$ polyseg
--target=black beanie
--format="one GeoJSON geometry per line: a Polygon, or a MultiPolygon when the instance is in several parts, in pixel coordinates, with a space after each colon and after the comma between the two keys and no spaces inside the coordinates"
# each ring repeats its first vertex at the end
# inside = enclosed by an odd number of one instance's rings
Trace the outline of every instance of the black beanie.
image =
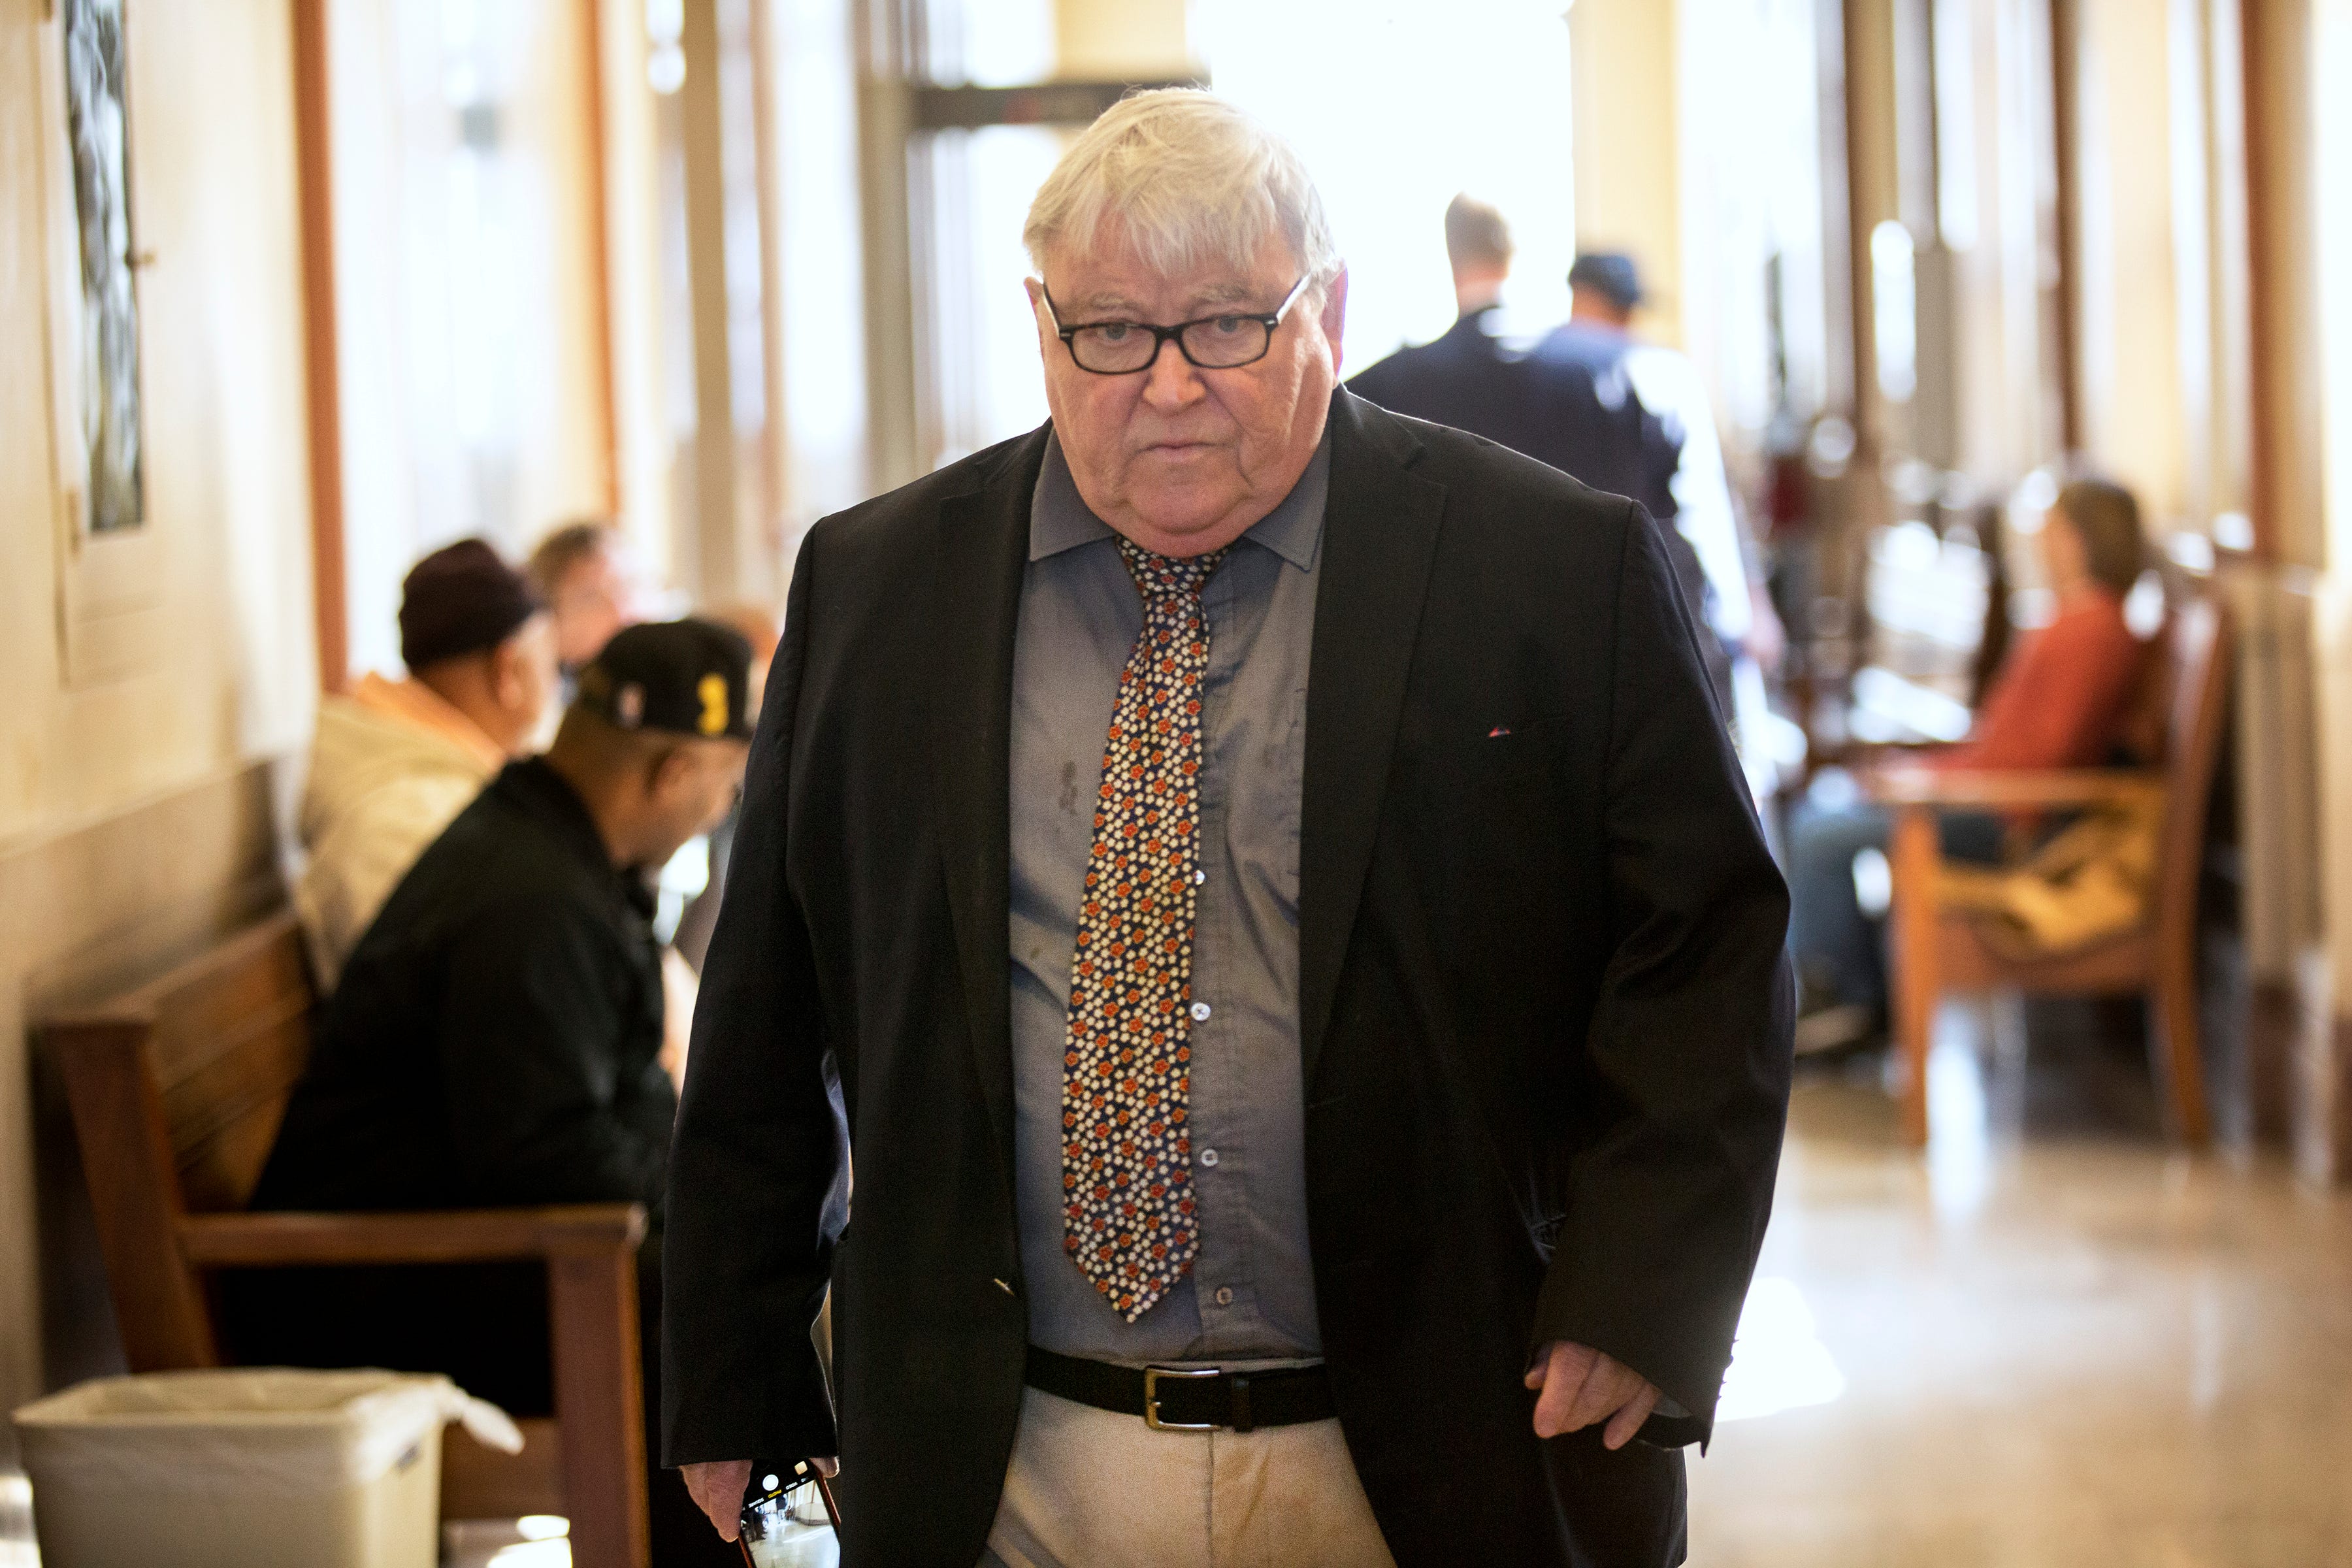
{"type": "Polygon", "coordinates": [[[402,658],[412,673],[443,660],[497,647],[544,605],[524,576],[506,563],[488,542],[470,537],[424,556],[405,577],[399,617],[402,658]]]}

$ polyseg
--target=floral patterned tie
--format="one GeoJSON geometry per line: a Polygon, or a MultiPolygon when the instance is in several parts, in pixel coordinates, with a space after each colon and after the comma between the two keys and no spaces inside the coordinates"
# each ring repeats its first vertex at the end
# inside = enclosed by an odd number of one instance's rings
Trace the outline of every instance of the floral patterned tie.
{"type": "Polygon", "coordinates": [[[1122,673],[1108,741],[1074,953],[1063,1093],[1066,1249],[1117,1311],[1132,1323],[1190,1268],[1199,1243],[1188,1121],[1192,959],[1197,883],[1202,688],[1208,666],[1209,632],[1199,595],[1225,552],[1182,560],[1155,554],[1121,537],[1118,546],[1144,601],[1144,626],[1122,673]]]}

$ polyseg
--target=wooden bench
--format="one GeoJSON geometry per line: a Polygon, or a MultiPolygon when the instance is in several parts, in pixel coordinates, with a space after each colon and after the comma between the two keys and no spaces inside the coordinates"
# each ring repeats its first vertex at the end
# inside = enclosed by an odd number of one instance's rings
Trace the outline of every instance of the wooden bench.
{"type": "Polygon", "coordinates": [[[577,1568],[645,1568],[649,1557],[635,1255],[646,1228],[644,1209],[633,1204],[409,1214],[247,1213],[291,1091],[308,1062],[317,1000],[298,922],[288,913],[270,919],[126,995],[42,1025],[40,1037],[58,1066],[70,1104],[126,1357],[133,1372],[217,1366],[223,1361],[207,1272],[219,1268],[545,1260],[550,1278],[556,1419],[525,1421],[526,1449],[512,1458],[476,1446],[458,1429],[449,1431],[442,1479],[444,1518],[565,1515],[577,1568]]]}
{"type": "Polygon", "coordinates": [[[2231,660],[2228,619],[2214,599],[2195,597],[2171,617],[2163,668],[2164,764],[2153,769],[1974,772],[1887,768],[1865,776],[1865,788],[1891,811],[1894,1024],[1905,1071],[1900,1116],[1906,1139],[1922,1145],[1929,1137],[1927,1072],[1936,1006],[1943,993],[2011,987],[2031,994],[2147,994],[2151,1035],[2174,1135],[2191,1147],[2204,1145],[2209,1134],[2199,1038],[2197,903],[2207,812],[2221,746],[2231,660]],[[2160,820],[2155,884],[2143,924],[2081,950],[2029,960],[2008,956],[1988,944],[1973,921],[1938,906],[1941,858],[1936,818],[1939,811],[2014,812],[2084,809],[2136,799],[2156,803],[2160,820]]]}

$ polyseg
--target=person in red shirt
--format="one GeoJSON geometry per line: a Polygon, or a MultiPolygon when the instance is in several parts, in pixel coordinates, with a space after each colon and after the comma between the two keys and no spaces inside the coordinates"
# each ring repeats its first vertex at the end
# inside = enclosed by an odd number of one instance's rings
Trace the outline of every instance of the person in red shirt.
{"type": "MultiPolygon", "coordinates": [[[[2146,662],[2145,647],[2126,626],[2122,602],[2147,565],[2138,507],[2129,492],[2109,482],[2085,479],[2062,489],[2037,539],[2044,575],[2058,602],[2055,620],[2027,636],[2008,654],[1984,699],[1969,739],[1928,759],[1939,769],[2021,770],[2098,766],[2112,760],[2146,662]]],[[[1887,981],[1878,921],[1861,907],[1854,873],[1855,859],[1867,851],[1884,851],[1890,826],[1884,811],[1867,803],[1822,806],[1809,801],[1799,807],[1790,831],[1790,942],[1803,991],[1799,1051],[1845,1044],[1884,1031],[1887,981]]],[[[1999,860],[2005,822],[1990,814],[1944,813],[1939,823],[1946,857],[1990,864],[1999,860]]]]}

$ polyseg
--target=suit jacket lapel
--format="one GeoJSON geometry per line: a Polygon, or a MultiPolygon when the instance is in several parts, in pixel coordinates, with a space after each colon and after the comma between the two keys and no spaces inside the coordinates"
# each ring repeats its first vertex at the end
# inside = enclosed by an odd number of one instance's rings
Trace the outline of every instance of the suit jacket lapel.
{"type": "Polygon", "coordinates": [[[1045,446],[1045,426],[1017,444],[978,489],[949,497],[941,504],[941,530],[929,604],[930,770],[946,882],[977,1074],[1008,1181],[1012,1167],[1013,1132],[1007,931],[1010,844],[1009,760],[1011,683],[1033,493],[1045,446]]]}
{"type": "Polygon", "coordinates": [[[1305,1081],[1311,1090],[1333,1008],[1340,969],[1359,910],[1404,695],[1406,679],[1446,493],[1443,486],[1409,471],[1422,449],[1410,426],[1342,390],[1334,397],[1332,463],[1311,649],[1306,728],[1300,856],[1300,1030],[1305,1081]]]}

